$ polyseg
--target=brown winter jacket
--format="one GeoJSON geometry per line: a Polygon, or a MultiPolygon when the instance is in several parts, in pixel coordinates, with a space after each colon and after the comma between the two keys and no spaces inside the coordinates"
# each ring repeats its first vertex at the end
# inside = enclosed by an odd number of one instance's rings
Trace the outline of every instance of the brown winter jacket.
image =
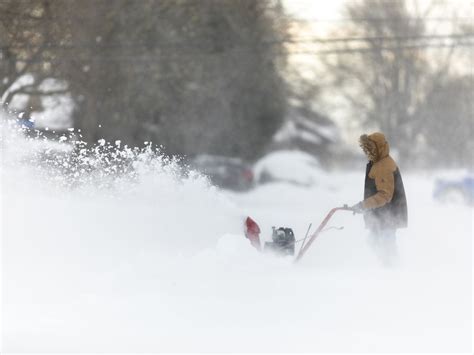
{"type": "Polygon", "coordinates": [[[364,199],[362,203],[364,209],[368,210],[364,215],[367,229],[390,229],[403,228],[407,226],[407,206],[405,193],[403,183],[400,172],[395,162],[389,155],[389,146],[383,134],[378,132],[370,135],[364,135],[360,137],[360,144],[369,159],[366,172],[364,194],[364,199]]]}

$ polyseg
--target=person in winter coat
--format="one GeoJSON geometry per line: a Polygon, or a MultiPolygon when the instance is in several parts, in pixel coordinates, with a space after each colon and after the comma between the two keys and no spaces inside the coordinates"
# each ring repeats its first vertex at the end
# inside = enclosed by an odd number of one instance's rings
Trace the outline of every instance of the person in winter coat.
{"type": "Polygon", "coordinates": [[[383,262],[389,264],[393,262],[397,255],[396,242],[396,229],[407,227],[407,202],[403,182],[398,166],[389,154],[389,145],[384,135],[378,132],[368,135],[361,135],[359,142],[361,147],[369,161],[366,168],[364,191],[364,199],[360,202],[352,207],[355,212],[363,213],[366,227],[370,232],[369,237],[376,250],[377,254],[381,257],[383,262]]]}

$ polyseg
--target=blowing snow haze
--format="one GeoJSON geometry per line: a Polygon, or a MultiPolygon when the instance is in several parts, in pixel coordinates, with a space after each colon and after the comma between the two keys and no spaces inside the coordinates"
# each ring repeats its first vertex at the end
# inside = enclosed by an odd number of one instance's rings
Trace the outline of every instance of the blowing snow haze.
{"type": "Polygon", "coordinates": [[[50,352],[129,351],[383,351],[463,351],[470,346],[471,322],[471,257],[472,211],[469,207],[435,204],[431,196],[432,177],[412,174],[405,176],[408,196],[415,196],[410,212],[411,227],[399,234],[400,264],[396,267],[385,269],[368,246],[362,219],[348,213],[336,215],[332,225],[346,227],[342,230],[329,230],[318,239],[303,261],[296,266],[291,259],[260,255],[243,236],[243,218],[247,213],[260,222],[265,241],[269,238],[272,225],[291,226],[300,239],[310,221],[317,223],[331,207],[360,198],[360,190],[346,184],[348,179],[362,183],[363,175],[356,172],[325,173],[313,187],[281,183],[267,184],[245,193],[218,191],[204,177],[190,173],[183,175],[175,163],[151,152],[128,153],[132,169],[116,175],[102,162],[119,154],[118,149],[105,153],[92,148],[87,157],[95,168],[71,178],[69,170],[82,167],[83,161],[65,171],[33,161],[42,157],[37,152],[52,149],[59,155],[57,143],[22,139],[3,128],[2,195],[2,345],[4,351],[50,352]],[[73,178],[76,184],[64,184],[73,178]]]}
{"type": "Polygon", "coordinates": [[[472,309],[473,143],[471,53],[473,44],[472,3],[460,0],[458,4],[405,0],[341,1],[330,8],[317,1],[242,0],[104,1],[0,0],[0,148],[2,252],[0,352],[467,352],[472,350],[472,309]],[[397,255],[390,264],[376,252],[362,215],[343,210],[337,211],[298,263],[294,261],[309,227],[311,237],[331,208],[356,204],[363,199],[366,158],[356,143],[360,135],[383,131],[402,176],[408,204],[408,228],[398,230],[394,239],[397,255]],[[280,256],[265,252],[270,244],[278,252],[278,240],[271,227],[293,229],[295,255],[280,256]],[[262,253],[252,246],[243,226],[248,215],[259,224],[262,253]]]}

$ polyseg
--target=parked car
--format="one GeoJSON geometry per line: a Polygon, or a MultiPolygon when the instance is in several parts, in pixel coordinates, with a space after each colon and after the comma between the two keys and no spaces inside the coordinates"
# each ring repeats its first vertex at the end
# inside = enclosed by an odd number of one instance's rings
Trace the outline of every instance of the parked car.
{"type": "Polygon", "coordinates": [[[318,160],[313,156],[305,152],[296,150],[278,150],[270,153],[261,158],[254,166],[254,172],[256,183],[263,184],[273,182],[283,182],[308,187],[320,182],[323,174],[318,160]]]}
{"type": "Polygon", "coordinates": [[[474,205],[474,175],[470,175],[458,178],[446,179],[440,179],[436,180],[433,195],[434,198],[442,202],[449,203],[460,203],[474,205]]]}
{"type": "Polygon", "coordinates": [[[254,176],[251,166],[240,158],[226,157],[225,156],[207,155],[199,155],[190,161],[190,167],[200,172],[209,177],[212,183],[220,188],[238,191],[243,191],[252,188],[254,184],[254,176]]]}

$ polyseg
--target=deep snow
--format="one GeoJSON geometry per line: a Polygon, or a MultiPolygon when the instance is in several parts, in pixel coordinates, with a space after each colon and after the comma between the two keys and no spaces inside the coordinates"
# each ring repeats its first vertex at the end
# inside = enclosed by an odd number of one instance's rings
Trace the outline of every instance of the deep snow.
{"type": "Polygon", "coordinates": [[[259,255],[242,235],[242,222],[247,213],[259,222],[265,236],[269,236],[272,225],[293,227],[298,238],[303,236],[310,222],[316,227],[331,207],[358,202],[361,197],[364,167],[356,172],[335,172],[324,176],[321,183],[308,188],[280,183],[263,185],[246,193],[220,192],[199,176],[182,177],[170,164],[160,161],[155,164],[135,158],[140,170],[133,179],[103,185],[108,176],[97,175],[84,186],[65,187],[60,177],[48,175],[26,161],[38,147],[38,142],[26,142],[19,137],[10,137],[4,130],[2,140],[2,311],[2,350],[6,352],[49,352],[266,351],[380,352],[385,351],[467,352],[471,350],[472,225],[474,218],[472,208],[453,205],[443,206],[433,201],[431,195],[435,173],[404,173],[409,205],[409,229],[399,231],[400,262],[396,267],[384,268],[375,257],[367,242],[361,216],[339,212],[329,224],[345,229],[328,231],[320,236],[301,263],[295,266],[291,260],[259,255]]]}

